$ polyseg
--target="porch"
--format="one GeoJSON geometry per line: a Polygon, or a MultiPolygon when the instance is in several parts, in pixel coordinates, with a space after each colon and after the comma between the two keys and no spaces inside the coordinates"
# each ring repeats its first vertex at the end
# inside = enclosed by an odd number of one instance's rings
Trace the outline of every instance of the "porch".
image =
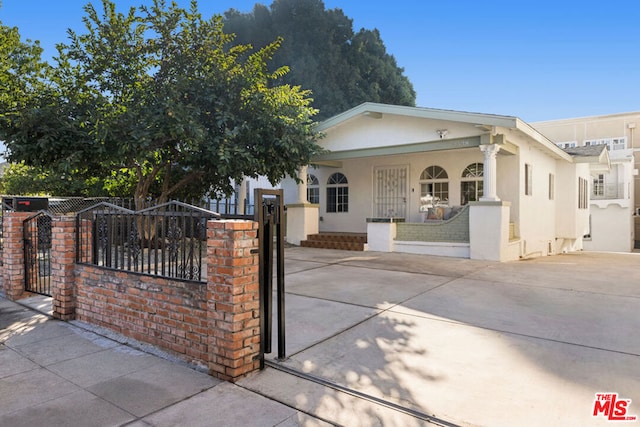
{"type": "Polygon", "coordinates": [[[472,258],[472,250],[476,259],[488,259],[481,257],[494,256],[503,261],[517,259],[523,256],[520,239],[516,237],[514,222],[508,222],[509,214],[509,204],[504,202],[473,202],[463,207],[455,216],[444,220],[428,220],[422,223],[407,223],[404,218],[367,218],[367,233],[345,232],[321,232],[312,234],[300,242],[300,247],[361,251],[393,252],[466,258],[472,258]],[[473,233],[470,226],[473,221],[479,227],[473,233]],[[474,211],[474,221],[470,220],[474,211]],[[489,214],[489,219],[481,216],[489,214]]]}

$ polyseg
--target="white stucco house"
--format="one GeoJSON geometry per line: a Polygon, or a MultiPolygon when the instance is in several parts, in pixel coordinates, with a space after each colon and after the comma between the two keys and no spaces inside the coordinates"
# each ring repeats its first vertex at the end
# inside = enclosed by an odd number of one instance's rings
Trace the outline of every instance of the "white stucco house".
{"type": "Polygon", "coordinates": [[[503,261],[584,249],[596,239],[588,240],[595,225],[590,213],[590,196],[594,174],[598,172],[609,174],[618,165],[604,146],[569,153],[537,128],[516,117],[369,103],[364,103],[320,124],[319,129],[325,136],[319,142],[327,151],[313,159],[312,164],[300,170],[301,185],[290,179],[281,182],[287,205],[287,240],[298,245],[314,233],[366,233],[369,250],[421,253],[503,261]]]}

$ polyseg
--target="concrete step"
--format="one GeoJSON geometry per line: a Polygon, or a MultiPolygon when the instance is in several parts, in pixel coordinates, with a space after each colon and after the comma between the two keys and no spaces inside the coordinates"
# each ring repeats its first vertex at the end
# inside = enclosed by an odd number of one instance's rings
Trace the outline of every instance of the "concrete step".
{"type": "Polygon", "coordinates": [[[367,243],[367,237],[365,233],[320,233],[307,236],[307,240],[301,242],[300,246],[305,247],[309,247],[325,249],[333,249],[359,251],[363,251],[366,243],[367,243]]]}
{"type": "Polygon", "coordinates": [[[364,251],[364,243],[348,242],[324,241],[304,240],[306,241],[301,241],[300,246],[303,247],[307,247],[325,249],[350,250],[351,251],[364,251]]]}

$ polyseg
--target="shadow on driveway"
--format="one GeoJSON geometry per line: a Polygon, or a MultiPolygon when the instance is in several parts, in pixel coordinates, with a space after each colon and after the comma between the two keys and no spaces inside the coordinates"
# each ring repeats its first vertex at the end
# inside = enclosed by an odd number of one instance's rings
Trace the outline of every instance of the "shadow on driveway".
{"type": "MultiPolygon", "coordinates": [[[[479,262],[470,260],[400,254],[360,253],[293,248],[286,251],[288,357],[282,365],[390,402],[461,425],[604,425],[605,419],[591,415],[596,392],[618,392],[621,398],[632,399],[630,415],[640,414],[640,255],[579,253],[508,263],[479,262]]],[[[425,421],[363,404],[326,387],[319,388],[299,380],[287,379],[268,370],[244,382],[246,387],[262,391],[299,409],[343,425],[421,425],[425,421]],[[265,382],[278,380],[283,384],[293,381],[291,390],[274,389],[265,382]]]]}

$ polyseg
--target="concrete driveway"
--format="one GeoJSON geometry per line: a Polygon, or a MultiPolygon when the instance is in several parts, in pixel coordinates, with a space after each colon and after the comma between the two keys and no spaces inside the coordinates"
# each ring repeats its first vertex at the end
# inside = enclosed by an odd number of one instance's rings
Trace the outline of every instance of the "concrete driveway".
{"type": "MultiPolygon", "coordinates": [[[[287,360],[273,362],[279,369],[271,367],[240,382],[242,386],[268,396],[328,422],[351,426],[478,425],[482,426],[611,425],[601,409],[594,418],[595,393],[618,393],[618,399],[631,399],[625,416],[640,416],[640,254],[577,253],[509,263],[482,262],[462,259],[369,252],[350,252],[300,248],[286,249],[287,325],[287,360]]],[[[640,425],[638,420],[617,423],[624,425],[640,425]]]]}

